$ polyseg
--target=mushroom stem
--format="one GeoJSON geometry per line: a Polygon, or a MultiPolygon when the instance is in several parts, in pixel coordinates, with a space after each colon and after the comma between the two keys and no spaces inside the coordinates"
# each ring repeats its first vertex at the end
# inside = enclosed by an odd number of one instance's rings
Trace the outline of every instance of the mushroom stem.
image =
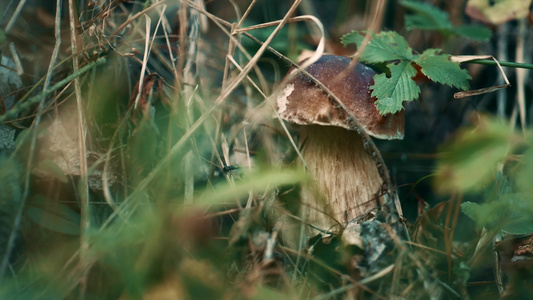
{"type": "Polygon", "coordinates": [[[344,227],[347,223],[357,217],[362,216],[377,208],[383,200],[378,194],[383,181],[379,174],[375,161],[365,150],[362,138],[355,132],[339,127],[315,125],[301,126],[300,139],[300,146],[310,174],[314,180],[312,185],[304,186],[301,193],[302,203],[302,217],[308,222],[322,229],[329,230],[340,224],[344,227]]]}

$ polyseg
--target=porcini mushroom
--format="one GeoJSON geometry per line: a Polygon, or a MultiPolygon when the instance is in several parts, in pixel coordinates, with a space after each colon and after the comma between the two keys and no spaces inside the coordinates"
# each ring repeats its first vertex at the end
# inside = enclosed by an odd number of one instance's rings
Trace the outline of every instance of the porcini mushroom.
{"type": "Polygon", "coordinates": [[[306,69],[308,73],[321,83],[343,103],[338,103],[309,76],[301,72],[286,84],[277,98],[278,113],[283,120],[300,125],[299,147],[309,172],[314,180],[315,187],[303,187],[301,192],[302,204],[302,215],[308,223],[326,230],[331,229],[338,224],[342,225],[377,208],[382,200],[379,193],[383,180],[375,160],[365,149],[364,140],[354,127],[353,116],[361,129],[371,136],[381,139],[402,139],[404,134],[404,112],[400,112],[383,116],[378,112],[374,103],[377,99],[371,96],[370,86],[374,83],[373,76],[377,73],[370,68],[360,63],[350,65],[351,60],[345,57],[325,55],[306,69]]]}

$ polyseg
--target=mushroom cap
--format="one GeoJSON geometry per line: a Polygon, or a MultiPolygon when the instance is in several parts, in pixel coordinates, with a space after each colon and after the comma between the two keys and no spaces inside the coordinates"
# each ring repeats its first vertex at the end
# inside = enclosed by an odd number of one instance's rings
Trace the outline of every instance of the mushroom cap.
{"type": "MultiPolygon", "coordinates": [[[[357,63],[352,70],[346,70],[351,61],[349,58],[331,55],[324,55],[305,70],[319,81],[341,100],[344,105],[355,117],[358,123],[369,135],[381,139],[403,139],[405,118],[403,110],[394,114],[381,115],[375,105],[376,98],[371,96],[370,86],[374,84],[373,78],[376,72],[363,64],[357,63]]],[[[317,124],[321,125],[342,127],[350,130],[354,128],[350,121],[350,115],[331,98],[308,76],[301,72],[288,82],[277,98],[278,113],[283,120],[300,125],[317,124]]],[[[293,68],[288,74],[297,70],[293,68]]]]}

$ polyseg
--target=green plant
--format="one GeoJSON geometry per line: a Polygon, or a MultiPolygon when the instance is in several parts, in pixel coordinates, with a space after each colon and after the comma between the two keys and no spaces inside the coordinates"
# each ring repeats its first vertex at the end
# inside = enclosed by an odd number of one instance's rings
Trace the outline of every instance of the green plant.
{"type": "Polygon", "coordinates": [[[401,0],[400,4],[415,13],[405,15],[405,25],[408,30],[418,29],[423,30],[432,30],[437,31],[444,35],[445,37],[458,36],[477,41],[487,41],[491,36],[491,30],[482,25],[464,25],[454,26],[449,18],[448,13],[439,9],[431,4],[425,2],[406,0],[401,0]]]}
{"type": "Polygon", "coordinates": [[[449,55],[441,54],[439,49],[427,49],[421,54],[415,54],[402,36],[395,32],[387,31],[376,34],[369,33],[370,40],[366,41],[363,33],[356,31],[343,36],[342,41],[344,45],[355,43],[360,50],[359,57],[360,62],[372,64],[385,64],[386,72],[374,76],[375,83],[371,87],[373,96],[377,98],[376,105],[382,115],[398,112],[403,109],[402,102],[415,100],[420,93],[420,89],[413,78],[418,74],[417,68],[432,81],[458,88],[466,91],[469,87],[468,81],[471,77],[466,70],[460,68],[458,64],[449,60],[449,55]]]}

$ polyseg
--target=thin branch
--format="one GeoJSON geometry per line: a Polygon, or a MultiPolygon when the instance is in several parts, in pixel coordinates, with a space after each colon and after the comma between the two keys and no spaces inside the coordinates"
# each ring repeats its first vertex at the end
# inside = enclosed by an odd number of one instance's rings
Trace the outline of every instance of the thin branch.
{"type": "MultiPolygon", "coordinates": [[[[83,109],[83,100],[81,90],[81,86],[79,78],[74,78],[74,89],[77,106],[78,124],[78,132],[80,172],[79,192],[81,217],[80,223],[80,266],[81,272],[80,283],[80,299],[83,299],[87,288],[88,262],[89,243],[87,234],[90,227],[89,196],[88,183],[87,152],[85,139],[87,134],[83,109]]],[[[78,38],[77,25],[78,21],[77,16],[77,12],[74,0],[69,0],[69,18],[70,38],[72,53],[78,53],[78,38]]],[[[73,73],[79,72],[79,65],[78,56],[73,56],[73,73]]]]}

